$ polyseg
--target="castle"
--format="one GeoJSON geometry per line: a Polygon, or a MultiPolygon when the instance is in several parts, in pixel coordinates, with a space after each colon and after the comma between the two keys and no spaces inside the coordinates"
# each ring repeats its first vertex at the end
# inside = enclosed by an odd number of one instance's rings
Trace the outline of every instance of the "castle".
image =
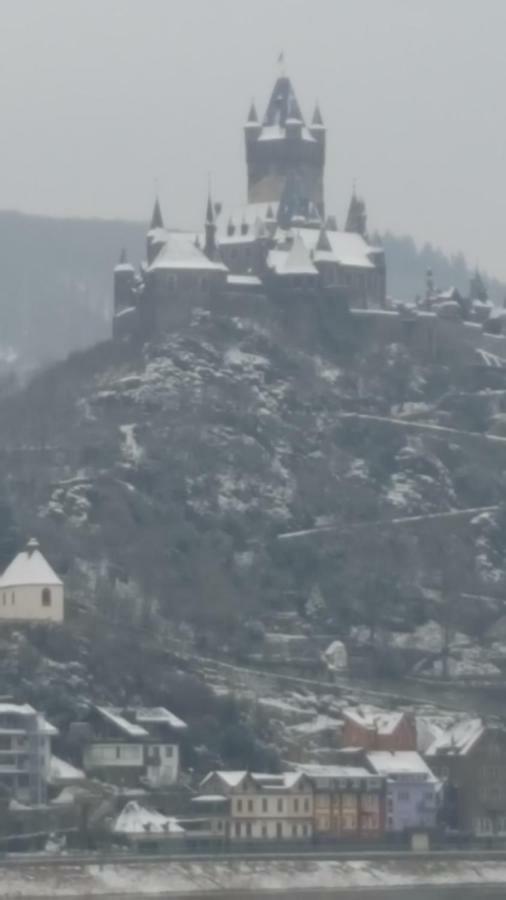
{"type": "Polygon", "coordinates": [[[262,121],[252,103],[244,130],[247,168],[247,205],[228,211],[208,197],[203,228],[200,233],[166,230],[159,202],[157,198],[147,236],[146,259],[137,272],[123,253],[114,273],[114,304],[113,337],[139,334],[145,336],[170,327],[195,306],[211,307],[224,299],[234,302],[246,297],[281,302],[289,298],[322,297],[339,307],[380,308],[385,306],[386,278],[384,252],[368,240],[365,204],[353,191],[344,230],[339,230],[334,216],[326,215],[324,189],[326,130],[318,104],[309,125],[305,122],[290,79],[283,73],[277,78],[262,121]]]}

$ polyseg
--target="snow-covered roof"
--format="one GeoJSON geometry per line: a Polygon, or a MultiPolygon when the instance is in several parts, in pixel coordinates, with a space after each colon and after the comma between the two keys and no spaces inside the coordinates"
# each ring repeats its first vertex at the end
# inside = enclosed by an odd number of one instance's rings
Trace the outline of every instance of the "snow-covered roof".
{"type": "MultiPolygon", "coordinates": [[[[287,135],[287,129],[278,123],[273,125],[264,125],[258,139],[260,141],[280,141],[285,139],[287,135]]],[[[301,119],[288,118],[285,124],[297,125],[301,126],[301,136],[302,140],[312,143],[316,143],[316,140],[306,126],[302,124],[301,119]]]]}
{"type": "Polygon", "coordinates": [[[343,717],[366,729],[374,731],[380,735],[389,735],[393,733],[402,721],[404,716],[403,712],[391,712],[380,710],[370,706],[357,706],[343,709],[343,717]]]}
{"type": "Polygon", "coordinates": [[[482,720],[478,718],[466,719],[456,723],[441,734],[437,736],[430,746],[426,749],[426,755],[430,757],[435,756],[463,756],[467,754],[481,737],[484,733],[484,726],[482,720]]]}
{"type": "Polygon", "coordinates": [[[230,788],[238,787],[247,774],[245,770],[241,771],[217,770],[218,771],[213,771],[207,774],[201,782],[200,785],[202,787],[215,776],[219,778],[222,782],[230,788]]]}
{"type": "Polygon", "coordinates": [[[424,775],[429,780],[434,780],[434,775],[421,756],[415,751],[372,751],[367,754],[367,759],[373,770],[379,775],[386,777],[394,777],[400,775],[424,775]]]}
{"type": "Polygon", "coordinates": [[[31,585],[42,586],[62,586],[62,582],[40,551],[37,541],[33,539],[28,542],[25,550],[21,551],[7,567],[0,579],[0,589],[31,585]]]}
{"type": "Polygon", "coordinates": [[[130,722],[123,714],[121,709],[113,707],[105,707],[97,706],[96,708],[100,715],[109,722],[115,725],[121,731],[125,734],[131,737],[147,737],[149,734],[147,730],[138,724],[130,722]]]}
{"type": "Polygon", "coordinates": [[[48,781],[51,785],[57,785],[61,783],[84,780],[86,776],[83,771],[75,767],[66,761],[52,754],[50,761],[48,781]]]}
{"type": "Polygon", "coordinates": [[[161,834],[165,833],[176,834],[183,834],[184,830],[173,817],[167,817],[156,811],[148,809],[143,807],[135,801],[130,801],[126,805],[113,824],[112,829],[114,833],[131,834],[137,834],[135,835],[154,833],[161,834]]]}
{"type": "Polygon", "coordinates": [[[115,266],[114,272],[134,272],[134,266],[130,263],[120,263],[115,266]]]}
{"type": "Polygon", "coordinates": [[[369,778],[376,776],[363,767],[342,765],[308,764],[299,764],[298,769],[309,777],[314,778],[340,779],[345,778],[369,778]]]}
{"type": "Polygon", "coordinates": [[[135,718],[138,723],[153,724],[166,724],[177,730],[186,730],[187,726],[185,722],[167,709],[163,707],[155,707],[153,708],[135,708],[132,712],[135,718]]]}
{"type": "Polygon", "coordinates": [[[319,238],[319,230],[312,228],[301,228],[297,230],[308,251],[314,252],[314,262],[321,261],[335,262],[342,266],[373,269],[375,265],[371,258],[371,254],[376,254],[382,249],[371,247],[361,235],[353,232],[326,230],[326,234],[331,248],[329,251],[315,249],[319,238]]]}
{"type": "Polygon", "coordinates": [[[271,251],[268,257],[268,265],[275,271],[278,276],[318,276],[318,271],[312,262],[307,248],[300,234],[296,233],[294,237],[292,245],[290,249],[286,251],[281,250],[271,251]]]}
{"type": "Polygon", "coordinates": [[[46,720],[44,716],[36,711],[31,705],[25,703],[21,705],[6,702],[0,704],[0,732],[5,732],[13,729],[7,729],[2,725],[1,718],[3,715],[12,716],[31,717],[36,716],[37,722],[37,729],[38,733],[48,736],[53,736],[58,734],[58,730],[46,720]]]}
{"type": "Polygon", "coordinates": [[[263,288],[261,279],[254,275],[239,275],[229,274],[227,278],[227,285],[231,286],[263,288]]]}
{"type": "Polygon", "coordinates": [[[228,799],[225,795],[215,794],[209,794],[207,795],[199,795],[192,798],[192,802],[196,803],[209,804],[222,802],[226,802],[228,799]]]}
{"type": "Polygon", "coordinates": [[[148,267],[148,271],[154,271],[170,269],[187,270],[219,271],[228,272],[223,263],[210,260],[200,248],[195,245],[195,236],[180,232],[170,232],[153,261],[148,267]]]}

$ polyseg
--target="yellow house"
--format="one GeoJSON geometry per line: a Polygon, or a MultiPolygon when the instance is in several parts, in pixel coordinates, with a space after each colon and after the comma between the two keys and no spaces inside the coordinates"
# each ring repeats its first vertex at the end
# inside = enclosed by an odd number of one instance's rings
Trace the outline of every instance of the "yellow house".
{"type": "Polygon", "coordinates": [[[279,774],[217,771],[208,774],[199,786],[213,797],[228,798],[226,819],[223,823],[223,831],[231,841],[263,840],[294,841],[311,840],[313,833],[313,790],[310,780],[301,772],[287,772],[279,774]]]}

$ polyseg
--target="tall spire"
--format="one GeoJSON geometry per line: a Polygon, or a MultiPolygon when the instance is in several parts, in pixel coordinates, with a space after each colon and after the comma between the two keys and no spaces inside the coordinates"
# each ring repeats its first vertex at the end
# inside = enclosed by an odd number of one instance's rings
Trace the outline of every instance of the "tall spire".
{"type": "Polygon", "coordinates": [[[119,263],[121,265],[123,265],[127,263],[127,253],[125,247],[123,247],[120,254],[119,263]]]}
{"type": "Polygon", "coordinates": [[[357,195],[355,182],[354,181],[352,194],[348,211],[345,228],[346,232],[351,232],[359,234],[365,238],[367,231],[367,217],[365,203],[363,199],[357,195]]]}
{"type": "Polygon", "coordinates": [[[323,126],[323,120],[320,108],[318,102],[316,102],[311,122],[312,126],[323,126]]]}
{"type": "Polygon", "coordinates": [[[205,229],[205,244],[204,251],[206,255],[210,260],[214,260],[217,251],[216,238],[216,227],[214,209],[211,194],[210,186],[209,186],[206,210],[205,229]]]}
{"type": "Polygon", "coordinates": [[[258,121],[258,116],[256,108],[254,101],[252,101],[251,104],[247,120],[248,124],[257,124],[259,120],[258,121]]]}
{"type": "Polygon", "coordinates": [[[158,196],[156,196],[155,202],[152,215],[150,227],[151,230],[164,227],[164,225],[158,196]]]}

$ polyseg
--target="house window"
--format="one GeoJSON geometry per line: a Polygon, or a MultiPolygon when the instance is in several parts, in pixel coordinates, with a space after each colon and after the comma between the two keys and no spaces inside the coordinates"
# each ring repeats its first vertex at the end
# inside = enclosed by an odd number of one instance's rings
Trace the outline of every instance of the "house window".
{"type": "Polygon", "coordinates": [[[239,822],[236,822],[235,825],[235,833],[236,837],[240,837],[241,830],[241,826],[239,822]]]}
{"type": "Polygon", "coordinates": [[[251,838],[252,834],[252,827],[250,822],[248,822],[247,821],[245,831],[246,829],[246,836],[247,838],[251,838]]]}
{"type": "Polygon", "coordinates": [[[310,808],[310,802],[309,798],[305,798],[304,801],[304,810],[305,812],[309,812],[310,808]]]}
{"type": "Polygon", "coordinates": [[[253,812],[254,805],[253,803],[253,799],[249,799],[248,798],[247,805],[248,812],[253,812]]]}
{"type": "Polygon", "coordinates": [[[6,605],[6,593],[4,592],[2,597],[3,605],[6,605]]]}
{"type": "Polygon", "coordinates": [[[243,799],[239,798],[236,803],[236,808],[237,812],[242,812],[243,805],[242,800],[243,799]]]}
{"type": "Polygon", "coordinates": [[[302,833],[304,837],[307,837],[308,833],[308,827],[305,823],[302,827],[302,833]]]}
{"type": "Polygon", "coordinates": [[[277,822],[276,825],[276,837],[279,839],[283,838],[282,837],[282,824],[281,822],[277,822]]]}
{"type": "Polygon", "coordinates": [[[283,800],[282,798],[278,798],[277,803],[277,811],[279,812],[283,812],[283,800]]]}
{"type": "Polygon", "coordinates": [[[220,820],[218,820],[217,823],[217,829],[218,831],[222,831],[223,829],[223,822],[220,820]]]}
{"type": "Polygon", "coordinates": [[[410,792],[406,790],[401,790],[403,791],[399,791],[398,796],[399,801],[404,802],[405,802],[409,801],[410,797],[410,792]]]}
{"type": "Polygon", "coordinates": [[[115,750],[116,759],[120,759],[121,755],[121,747],[119,746],[117,746],[115,750]]]}
{"type": "Polygon", "coordinates": [[[51,592],[49,588],[45,587],[42,591],[42,606],[47,607],[51,606],[51,592]]]}
{"type": "Polygon", "coordinates": [[[11,604],[14,604],[15,602],[15,594],[13,591],[11,594],[11,604]]]}
{"type": "Polygon", "coordinates": [[[294,812],[297,813],[299,812],[299,800],[298,798],[294,798],[294,812]]]}
{"type": "Polygon", "coordinates": [[[267,837],[267,827],[266,825],[262,825],[261,832],[262,837],[265,838],[267,837]]]}
{"type": "Polygon", "coordinates": [[[165,756],[168,757],[172,757],[173,755],[173,747],[171,746],[166,746],[165,749],[165,756]]]}
{"type": "Polygon", "coordinates": [[[297,825],[296,824],[292,824],[292,835],[293,837],[297,837],[298,831],[297,825]]]}
{"type": "Polygon", "coordinates": [[[268,802],[267,798],[262,798],[262,812],[267,813],[268,811],[268,802]]]}

